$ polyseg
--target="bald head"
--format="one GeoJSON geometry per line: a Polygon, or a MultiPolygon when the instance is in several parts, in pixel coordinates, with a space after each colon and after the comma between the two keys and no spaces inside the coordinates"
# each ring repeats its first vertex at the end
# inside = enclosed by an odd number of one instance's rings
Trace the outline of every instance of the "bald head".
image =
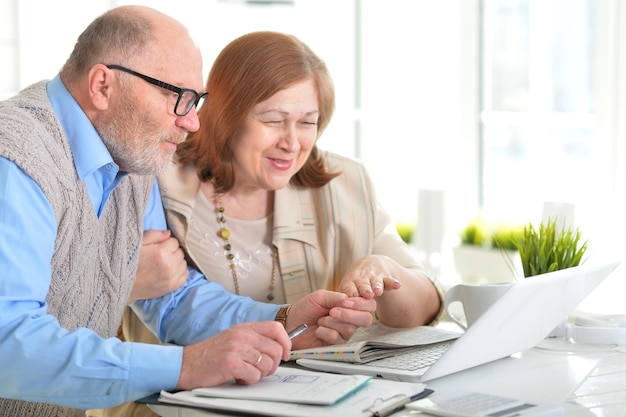
{"type": "Polygon", "coordinates": [[[153,61],[169,55],[172,39],[197,50],[185,27],[178,21],[152,8],[141,6],[122,6],[106,12],[91,23],[79,37],[72,53],[61,71],[61,77],[67,86],[75,83],[87,74],[91,67],[97,64],[108,64],[112,63],[130,65],[138,61],[153,61]]]}

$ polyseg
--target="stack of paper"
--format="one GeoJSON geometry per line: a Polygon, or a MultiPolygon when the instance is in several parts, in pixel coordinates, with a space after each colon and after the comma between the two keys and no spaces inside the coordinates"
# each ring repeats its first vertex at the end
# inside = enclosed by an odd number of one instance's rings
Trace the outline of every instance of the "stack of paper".
{"type": "Polygon", "coordinates": [[[365,417],[375,415],[381,407],[392,407],[405,404],[411,398],[424,390],[424,384],[372,379],[368,376],[354,375],[341,375],[310,371],[292,367],[279,367],[276,373],[263,379],[256,384],[248,385],[227,384],[212,388],[207,388],[171,393],[162,391],[159,398],[159,402],[219,410],[223,410],[279,417],[327,417],[331,415],[346,417],[365,417]]]}

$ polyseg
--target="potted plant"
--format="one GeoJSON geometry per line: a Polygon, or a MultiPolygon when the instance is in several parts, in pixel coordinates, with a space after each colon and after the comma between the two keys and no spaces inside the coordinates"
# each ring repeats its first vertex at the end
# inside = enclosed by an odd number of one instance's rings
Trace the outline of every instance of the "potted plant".
{"type": "Polygon", "coordinates": [[[416,227],[416,222],[398,221],[396,224],[396,228],[400,236],[405,243],[410,244],[412,240],[413,234],[416,227]]]}
{"type": "Polygon", "coordinates": [[[581,263],[589,242],[581,240],[581,231],[577,228],[569,228],[563,227],[559,229],[556,219],[548,219],[547,223],[542,223],[537,231],[531,224],[524,226],[520,235],[514,239],[514,244],[520,255],[524,277],[530,277],[545,273],[577,266],[581,263]]]}
{"type": "MultiPolygon", "coordinates": [[[[581,240],[581,233],[579,229],[565,226],[558,228],[557,219],[548,219],[546,223],[542,223],[537,231],[531,223],[523,227],[521,235],[516,238],[514,242],[520,256],[523,272],[525,278],[533,277],[546,273],[578,266],[582,263],[589,242],[581,240]]],[[[568,318],[566,317],[561,325],[557,326],[547,337],[550,338],[564,336],[568,318]]]]}
{"type": "Polygon", "coordinates": [[[464,282],[470,283],[491,282],[514,282],[522,272],[522,268],[518,251],[514,243],[521,232],[521,227],[504,224],[491,225],[480,218],[477,218],[468,223],[460,234],[461,244],[453,248],[453,257],[456,270],[464,282]]]}

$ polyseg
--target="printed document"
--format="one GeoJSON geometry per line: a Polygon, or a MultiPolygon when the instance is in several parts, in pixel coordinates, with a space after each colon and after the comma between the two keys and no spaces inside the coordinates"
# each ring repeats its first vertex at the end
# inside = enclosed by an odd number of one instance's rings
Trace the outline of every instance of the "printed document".
{"type": "MultiPolygon", "coordinates": [[[[280,383],[271,383],[275,386],[271,391],[271,396],[279,399],[273,401],[265,400],[247,400],[242,397],[234,398],[198,396],[191,391],[184,391],[173,393],[162,391],[159,397],[159,402],[164,404],[181,405],[211,410],[219,410],[274,417],[327,417],[331,416],[352,417],[369,417],[379,415],[384,415],[383,410],[399,408],[404,406],[411,398],[423,392],[426,387],[421,383],[410,383],[378,379],[371,379],[360,387],[333,404],[329,405],[320,405],[305,403],[282,402],[286,399],[282,394],[280,383]]],[[[292,368],[286,369],[294,375],[305,375],[300,372],[313,372],[292,368]]],[[[256,384],[241,387],[243,388],[254,388],[256,384]]],[[[318,373],[327,376],[334,374],[318,373]]]]}
{"type": "Polygon", "coordinates": [[[333,404],[359,388],[370,380],[371,376],[355,375],[343,375],[311,371],[292,367],[279,367],[274,374],[265,377],[255,384],[247,385],[241,385],[233,382],[210,388],[201,388],[192,390],[192,394],[196,396],[255,400],[327,405],[333,404]]]}

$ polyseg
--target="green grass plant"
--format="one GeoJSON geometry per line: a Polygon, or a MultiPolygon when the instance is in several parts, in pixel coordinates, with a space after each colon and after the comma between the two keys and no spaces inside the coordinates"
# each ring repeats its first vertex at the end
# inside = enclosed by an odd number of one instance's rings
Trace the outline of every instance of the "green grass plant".
{"type": "Polygon", "coordinates": [[[516,241],[521,238],[523,231],[522,227],[515,225],[499,224],[494,228],[490,238],[491,247],[496,249],[513,250],[513,251],[517,250],[516,241]]]}
{"type": "Polygon", "coordinates": [[[512,225],[501,223],[494,226],[478,217],[467,224],[460,234],[462,244],[478,246],[487,249],[492,249],[517,250],[515,242],[521,235],[522,231],[522,227],[518,225],[512,225]]]}
{"type": "Polygon", "coordinates": [[[581,233],[578,228],[558,228],[556,219],[549,219],[546,223],[542,223],[537,231],[532,224],[524,225],[521,235],[514,241],[520,255],[525,278],[580,265],[588,245],[588,241],[581,241],[581,233]]]}
{"type": "Polygon", "coordinates": [[[466,244],[478,246],[484,246],[488,241],[489,237],[488,226],[480,219],[476,219],[471,222],[467,224],[460,235],[462,244],[466,244]]]}
{"type": "Polygon", "coordinates": [[[414,231],[416,227],[416,222],[406,222],[400,221],[396,223],[396,228],[400,236],[404,242],[408,244],[411,243],[414,231]]]}

